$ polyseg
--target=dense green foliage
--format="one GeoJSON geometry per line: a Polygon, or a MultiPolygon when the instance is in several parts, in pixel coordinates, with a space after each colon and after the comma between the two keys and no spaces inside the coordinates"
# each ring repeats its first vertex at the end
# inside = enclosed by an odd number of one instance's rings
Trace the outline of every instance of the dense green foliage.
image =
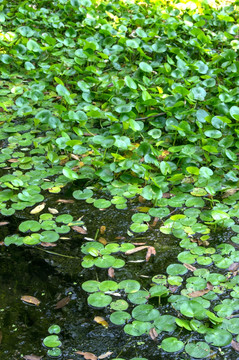
{"type": "MultiPolygon", "coordinates": [[[[147,231],[151,220],[160,218],[160,232],[178,237],[183,250],[178,256],[179,264],[170,264],[164,277],[158,277],[149,291],[142,290],[138,281],[128,280],[104,284],[94,281],[83,286],[89,293],[88,304],[97,307],[111,306],[114,311],[109,319],[118,326],[127,323],[124,328],[126,333],[135,336],[147,333],[153,328],[159,333],[164,332],[172,333],[182,328],[201,336],[202,343],[186,343],[175,337],[165,337],[160,346],[165,352],[176,352],[184,349],[189,356],[200,358],[210,355],[209,343],[216,347],[227,346],[239,332],[238,318],[229,318],[239,307],[239,280],[235,263],[239,262],[239,252],[235,249],[239,241],[239,194],[238,190],[239,116],[239,65],[237,53],[239,47],[238,32],[238,10],[234,3],[224,7],[212,7],[205,1],[184,3],[156,1],[135,2],[131,1],[99,2],[84,0],[27,1],[19,2],[0,0],[0,57],[1,85],[0,94],[1,122],[0,137],[3,148],[0,155],[1,178],[0,207],[2,216],[8,216],[43,202],[47,192],[60,193],[68,183],[74,182],[79,189],[73,192],[74,199],[87,202],[102,210],[114,205],[118,209],[126,209],[128,202],[147,201],[132,218],[129,235],[147,231]],[[210,245],[210,232],[217,227],[230,228],[235,233],[230,244],[210,245]],[[175,316],[162,314],[147,301],[153,297],[166,298],[175,311],[175,316]],[[131,313],[125,311],[127,307],[113,304],[110,293],[119,288],[127,300],[135,305],[131,313]],[[181,287],[177,294],[169,296],[173,286],[181,287]],[[220,296],[227,293],[227,299],[221,301],[220,296]],[[205,266],[214,265],[212,272],[205,266]]],[[[38,215],[44,208],[44,202],[19,228],[20,233],[7,237],[4,244],[29,245],[58,241],[60,234],[68,233],[73,225],[78,226],[84,223],[68,214],[57,215],[54,210],[38,215]]],[[[112,244],[104,246],[98,242],[82,245],[83,267],[120,268],[126,263],[110,254],[131,249],[131,244],[112,244]]]]}

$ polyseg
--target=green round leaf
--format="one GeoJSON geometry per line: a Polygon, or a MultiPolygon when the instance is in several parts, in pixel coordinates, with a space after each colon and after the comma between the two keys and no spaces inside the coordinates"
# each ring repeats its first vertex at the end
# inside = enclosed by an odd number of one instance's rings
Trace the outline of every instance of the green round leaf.
{"type": "Polygon", "coordinates": [[[184,347],[184,343],[181,341],[174,337],[170,337],[165,339],[164,339],[161,344],[162,349],[167,352],[177,352],[183,349],[184,347]]]}
{"type": "Polygon", "coordinates": [[[195,343],[189,343],[185,346],[185,350],[190,356],[194,358],[199,359],[207,358],[210,354],[210,348],[208,344],[204,342],[199,342],[195,343]]]}
{"type": "Polygon", "coordinates": [[[96,208],[103,209],[107,208],[111,206],[111,202],[107,200],[103,199],[98,199],[93,202],[95,203],[93,203],[96,208]]]}
{"type": "Polygon", "coordinates": [[[43,343],[46,347],[54,348],[55,347],[61,346],[61,341],[60,341],[58,336],[56,335],[51,335],[44,338],[43,343]]]}
{"type": "Polygon", "coordinates": [[[108,295],[106,295],[102,292],[95,292],[97,293],[90,294],[87,300],[89,305],[90,305],[97,308],[102,308],[107,306],[111,303],[112,299],[112,297],[108,295]]]}
{"type": "Polygon", "coordinates": [[[124,311],[115,311],[117,312],[113,312],[110,317],[110,321],[115,324],[118,325],[124,325],[127,321],[131,319],[131,315],[128,313],[124,311]]]}
{"type": "Polygon", "coordinates": [[[214,346],[225,346],[230,344],[232,340],[232,336],[228,331],[221,329],[214,329],[209,331],[208,331],[206,335],[205,336],[205,341],[212,344],[214,346]]]}
{"type": "Polygon", "coordinates": [[[156,309],[151,305],[146,304],[142,304],[135,307],[132,312],[132,316],[137,320],[142,321],[151,321],[156,319],[159,315],[159,311],[156,309]]]}
{"type": "Polygon", "coordinates": [[[48,329],[48,332],[51,334],[59,334],[61,330],[60,326],[53,324],[55,325],[51,325],[48,329]]]}
{"type": "Polygon", "coordinates": [[[149,73],[153,71],[152,66],[144,62],[140,62],[139,66],[141,70],[147,73],[149,73]]]}

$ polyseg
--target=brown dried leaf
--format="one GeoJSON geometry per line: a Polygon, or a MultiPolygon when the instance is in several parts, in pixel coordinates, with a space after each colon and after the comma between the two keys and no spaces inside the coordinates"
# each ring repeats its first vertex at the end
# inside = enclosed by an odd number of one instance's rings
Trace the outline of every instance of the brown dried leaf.
{"type": "Polygon", "coordinates": [[[233,350],[239,351],[239,343],[234,340],[232,340],[231,342],[231,346],[235,349],[233,350]]]}
{"type": "Polygon", "coordinates": [[[60,212],[56,209],[54,208],[50,208],[49,206],[48,210],[50,213],[54,215],[59,213],[60,212]]]}
{"type": "Polygon", "coordinates": [[[26,360],[40,360],[44,357],[42,356],[30,355],[26,355],[22,357],[26,360]]]}
{"type": "Polygon", "coordinates": [[[74,200],[58,199],[56,202],[61,203],[74,203],[74,200]]]}
{"type": "Polygon", "coordinates": [[[97,360],[97,355],[96,357],[93,353],[87,352],[78,351],[74,353],[77,353],[75,354],[83,355],[86,360],[97,360]]]}
{"type": "Polygon", "coordinates": [[[163,193],[162,197],[165,198],[171,198],[172,194],[170,193],[163,193]]]}
{"type": "Polygon", "coordinates": [[[142,250],[146,249],[150,246],[144,245],[146,246],[140,246],[133,249],[131,249],[125,252],[125,255],[130,255],[142,250]]]}
{"type": "Polygon", "coordinates": [[[95,316],[94,319],[95,322],[101,325],[106,328],[110,327],[109,326],[108,322],[102,317],[98,316],[95,316]]]}
{"type": "Polygon", "coordinates": [[[55,306],[55,309],[60,309],[67,305],[70,301],[71,300],[70,296],[68,296],[64,298],[60,300],[59,300],[55,306]]]}
{"type": "Polygon", "coordinates": [[[105,238],[101,237],[100,237],[98,241],[99,242],[103,244],[104,245],[108,244],[107,243],[107,240],[105,238]]]}
{"type": "Polygon", "coordinates": [[[159,220],[159,218],[157,217],[155,217],[153,222],[151,226],[154,227],[155,227],[159,220]]]}
{"type": "Polygon", "coordinates": [[[118,236],[114,238],[117,240],[125,240],[127,238],[123,236],[118,236]]]}
{"type": "Polygon", "coordinates": [[[146,199],[140,195],[139,195],[138,199],[140,203],[145,203],[146,201],[146,199]]]}
{"type": "Polygon", "coordinates": [[[40,212],[44,209],[46,204],[43,202],[44,203],[40,204],[30,211],[30,214],[36,214],[40,212]]]}
{"type": "Polygon", "coordinates": [[[169,285],[169,290],[173,293],[177,291],[178,287],[179,286],[174,285],[173,287],[173,285],[169,285]]]}
{"type": "Polygon", "coordinates": [[[210,291],[209,289],[205,289],[203,290],[194,291],[194,292],[188,294],[188,296],[195,298],[195,297],[199,297],[204,295],[210,291]]]}
{"type": "Polygon", "coordinates": [[[83,227],[77,226],[72,226],[72,229],[81,234],[87,234],[87,232],[83,227]]]}
{"type": "Polygon", "coordinates": [[[39,306],[40,302],[37,298],[32,296],[26,295],[22,296],[21,295],[21,300],[26,303],[32,304],[38,306],[39,306]]]}
{"type": "Polygon", "coordinates": [[[183,265],[189,270],[193,272],[194,271],[197,269],[193,266],[189,264],[184,263],[183,265]]]}
{"type": "Polygon", "coordinates": [[[146,261],[147,263],[152,255],[156,255],[156,251],[154,247],[153,246],[149,246],[147,252],[146,257],[146,261]]]}
{"type": "Polygon", "coordinates": [[[106,230],[106,226],[101,226],[100,229],[100,234],[103,235],[104,234],[106,230]]]}
{"type": "Polygon", "coordinates": [[[6,244],[4,242],[0,242],[0,246],[4,246],[6,244]]]}
{"type": "Polygon", "coordinates": [[[54,243],[45,242],[41,242],[41,244],[40,245],[44,247],[55,247],[58,245],[54,243]]]}
{"type": "Polygon", "coordinates": [[[236,262],[236,263],[231,264],[228,269],[228,270],[233,272],[238,270],[239,268],[239,263],[236,262]]]}
{"type": "Polygon", "coordinates": [[[209,282],[207,282],[207,289],[209,290],[213,290],[214,286],[209,282]]]}
{"type": "Polygon", "coordinates": [[[11,163],[15,163],[19,161],[19,159],[15,159],[14,158],[7,160],[7,161],[11,163]]]}
{"type": "Polygon", "coordinates": [[[149,334],[152,340],[156,340],[158,336],[158,334],[156,330],[154,329],[156,328],[151,328],[149,332],[149,334]]]}
{"type": "Polygon", "coordinates": [[[239,189],[239,188],[233,188],[235,189],[230,189],[224,192],[224,195],[223,193],[222,198],[226,198],[236,193],[239,189]]]}
{"type": "Polygon", "coordinates": [[[114,278],[115,274],[114,270],[111,266],[108,270],[108,276],[112,278],[114,278]]]}
{"type": "Polygon", "coordinates": [[[143,242],[141,243],[132,243],[133,245],[138,246],[145,245],[147,243],[143,242]]]}
{"type": "Polygon", "coordinates": [[[109,351],[105,353],[100,355],[98,358],[99,360],[104,359],[108,357],[114,353],[110,351],[109,351]]]}
{"type": "Polygon", "coordinates": [[[0,222],[0,226],[3,226],[8,224],[10,223],[6,221],[4,222],[0,222]]]}

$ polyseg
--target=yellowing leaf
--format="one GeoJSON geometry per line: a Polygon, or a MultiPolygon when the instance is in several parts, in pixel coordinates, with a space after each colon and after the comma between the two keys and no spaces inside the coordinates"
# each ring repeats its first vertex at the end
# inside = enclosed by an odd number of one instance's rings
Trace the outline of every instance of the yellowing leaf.
{"type": "Polygon", "coordinates": [[[98,316],[97,315],[94,319],[95,322],[103,326],[103,327],[108,328],[109,326],[108,322],[102,317],[98,316]]]}
{"type": "Polygon", "coordinates": [[[46,204],[43,202],[43,203],[37,206],[29,212],[31,213],[29,214],[36,214],[40,212],[44,209],[46,204]]]}
{"type": "Polygon", "coordinates": [[[64,186],[56,186],[54,187],[53,187],[47,190],[51,193],[58,193],[62,190],[60,189],[64,186]]]}
{"type": "Polygon", "coordinates": [[[32,304],[38,306],[39,306],[40,302],[37,298],[32,296],[26,295],[25,295],[21,297],[21,300],[26,303],[32,304]]]}
{"type": "Polygon", "coordinates": [[[54,215],[59,213],[60,212],[56,209],[54,208],[50,208],[49,206],[48,210],[50,213],[54,215]]]}
{"type": "Polygon", "coordinates": [[[100,234],[103,235],[104,234],[106,230],[106,226],[101,226],[100,229],[100,234]]]}

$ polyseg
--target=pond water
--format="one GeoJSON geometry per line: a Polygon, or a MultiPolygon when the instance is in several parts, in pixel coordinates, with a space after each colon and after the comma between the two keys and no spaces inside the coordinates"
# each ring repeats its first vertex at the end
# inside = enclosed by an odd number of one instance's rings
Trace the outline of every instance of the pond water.
{"type": "MultiPolygon", "coordinates": [[[[18,247],[14,245],[0,247],[0,322],[1,336],[0,355],[1,359],[19,360],[31,354],[48,359],[47,350],[42,343],[43,339],[48,335],[48,328],[53,324],[58,324],[61,328],[60,338],[62,342],[63,359],[84,359],[74,352],[78,350],[94,353],[98,356],[109,351],[113,353],[111,357],[129,359],[140,355],[150,360],[171,359],[190,359],[185,353],[173,354],[165,353],[158,349],[159,341],[153,340],[148,336],[132,337],[124,333],[123,328],[109,322],[110,309],[94,309],[87,304],[87,293],[80,288],[83,282],[90,279],[102,281],[109,278],[107,269],[94,268],[86,269],[82,268],[81,263],[82,256],[81,247],[83,243],[100,236],[98,231],[101,226],[106,226],[104,237],[108,243],[113,242],[123,242],[144,243],[155,247],[157,256],[151,256],[148,262],[145,261],[145,250],[131,255],[122,255],[126,262],[126,266],[115,270],[115,280],[136,279],[148,290],[153,275],[164,274],[168,265],[177,261],[177,256],[180,251],[177,239],[161,233],[156,227],[152,227],[147,233],[130,237],[127,233],[132,215],[137,205],[133,204],[126,210],[107,209],[103,211],[98,210],[88,204],[74,204],[56,203],[58,197],[53,194],[46,205],[59,209],[59,213],[69,213],[76,218],[83,217],[88,234],[84,235],[72,232],[58,241],[56,247],[46,248],[40,246],[32,247],[18,247]],[[23,295],[33,296],[42,301],[38,307],[21,301],[23,295]],[[94,321],[95,316],[102,316],[109,324],[108,329],[94,321]],[[56,309],[56,304],[64,298],[66,305],[56,309]]],[[[14,216],[0,219],[9,221],[7,225],[1,227],[3,237],[16,232],[19,223],[26,215],[20,214],[20,219],[14,216]]],[[[225,347],[221,353],[214,355],[214,359],[237,359],[235,352],[231,348],[225,347]]],[[[159,305],[155,303],[161,314],[172,313],[168,305],[163,302],[159,305]]],[[[182,330],[177,334],[183,340],[188,334],[182,330]]]]}

